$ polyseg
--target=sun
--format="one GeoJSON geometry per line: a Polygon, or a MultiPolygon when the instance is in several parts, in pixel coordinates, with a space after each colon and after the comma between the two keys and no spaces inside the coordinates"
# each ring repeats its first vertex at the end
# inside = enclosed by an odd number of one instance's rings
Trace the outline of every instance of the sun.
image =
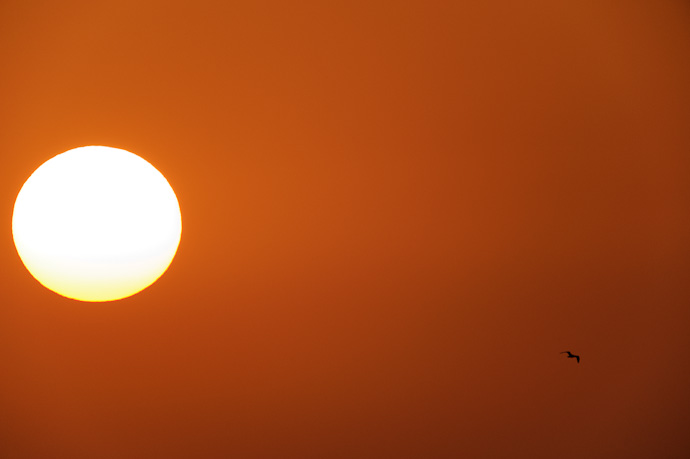
{"type": "Polygon", "coordinates": [[[166,270],[175,256],[181,237],[181,215],[177,197],[165,177],[146,160],[125,150],[101,146],[87,146],[73,149],[52,158],[35,170],[22,187],[15,202],[12,223],[13,238],[19,256],[31,275],[47,288],[63,296],[82,301],[99,302],[117,300],[133,295],[154,283],[166,270]]]}

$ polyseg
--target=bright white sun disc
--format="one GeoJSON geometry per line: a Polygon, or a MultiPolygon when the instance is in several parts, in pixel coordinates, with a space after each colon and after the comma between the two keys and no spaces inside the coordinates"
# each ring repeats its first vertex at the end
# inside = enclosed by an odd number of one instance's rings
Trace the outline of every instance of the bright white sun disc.
{"type": "Polygon", "coordinates": [[[131,296],[152,284],[165,272],[175,255],[181,237],[181,216],[178,202],[174,192],[164,176],[149,163],[140,157],[124,150],[100,146],[89,146],[70,150],[47,161],[30,176],[18,194],[14,208],[12,228],[15,245],[22,261],[31,274],[44,286],[66,297],[84,301],[111,301],[131,296]]]}

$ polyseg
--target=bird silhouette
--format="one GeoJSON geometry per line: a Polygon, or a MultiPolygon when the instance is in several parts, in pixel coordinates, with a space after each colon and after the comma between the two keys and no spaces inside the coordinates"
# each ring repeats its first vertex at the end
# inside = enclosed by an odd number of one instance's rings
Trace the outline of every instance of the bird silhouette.
{"type": "Polygon", "coordinates": [[[573,354],[569,351],[564,351],[559,353],[561,353],[561,354],[565,353],[569,354],[566,356],[569,358],[576,358],[578,364],[580,361],[580,356],[578,355],[573,354]]]}

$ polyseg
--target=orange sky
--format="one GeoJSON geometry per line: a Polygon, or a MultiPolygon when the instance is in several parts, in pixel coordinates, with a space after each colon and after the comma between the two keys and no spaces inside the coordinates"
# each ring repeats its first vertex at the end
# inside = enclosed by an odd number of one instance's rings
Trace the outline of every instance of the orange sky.
{"type": "Polygon", "coordinates": [[[535,458],[619,458],[686,457],[690,452],[690,332],[690,182],[690,7],[683,1],[382,2],[378,1],[220,2],[131,1],[101,2],[3,0],[0,4],[0,154],[0,272],[0,457],[23,458],[359,458],[486,457],[535,458]],[[131,299],[101,304],[75,302],[44,289],[25,270],[12,243],[11,219],[15,196],[32,171],[49,158],[74,147],[95,144],[123,148],[143,156],[167,177],[181,202],[183,238],[174,264],[156,284],[131,299]],[[558,353],[566,349],[582,355],[580,365],[558,353]]]}

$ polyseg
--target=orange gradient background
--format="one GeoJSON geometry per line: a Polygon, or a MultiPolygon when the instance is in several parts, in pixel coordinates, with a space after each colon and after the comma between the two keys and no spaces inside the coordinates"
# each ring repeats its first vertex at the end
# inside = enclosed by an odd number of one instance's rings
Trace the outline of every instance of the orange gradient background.
{"type": "Polygon", "coordinates": [[[686,457],[690,452],[690,283],[690,7],[685,1],[381,2],[8,1],[0,3],[1,178],[0,457],[17,458],[435,457],[588,458],[686,457]],[[179,198],[185,232],[175,260],[160,280],[138,295],[99,307],[62,298],[40,286],[21,265],[10,236],[12,207],[23,182],[44,161],[70,148],[94,144],[126,149],[146,159],[165,175],[179,198]],[[558,353],[566,349],[582,355],[580,365],[558,353]]]}

